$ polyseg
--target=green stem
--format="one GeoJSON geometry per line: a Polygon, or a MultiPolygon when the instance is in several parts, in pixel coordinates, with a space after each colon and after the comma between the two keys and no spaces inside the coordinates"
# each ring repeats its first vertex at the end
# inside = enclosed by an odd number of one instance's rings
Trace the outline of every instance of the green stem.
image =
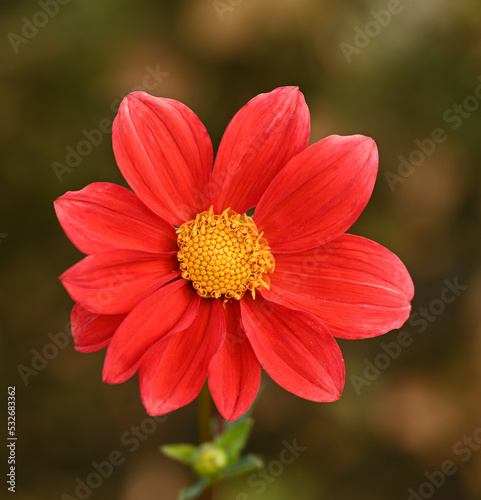
{"type": "Polygon", "coordinates": [[[207,442],[212,440],[211,423],[211,416],[213,403],[207,383],[206,383],[202,389],[199,398],[199,439],[200,443],[207,442]]]}
{"type": "MultiPolygon", "coordinates": [[[[205,383],[199,396],[199,426],[198,430],[200,443],[211,441],[213,437],[211,430],[211,416],[213,407],[213,403],[207,383],[205,383]]],[[[200,500],[214,500],[214,487],[210,487],[202,493],[200,500]]]]}
{"type": "Polygon", "coordinates": [[[224,431],[224,419],[220,413],[218,411],[217,414],[217,428],[216,433],[218,434],[222,434],[224,431]]]}

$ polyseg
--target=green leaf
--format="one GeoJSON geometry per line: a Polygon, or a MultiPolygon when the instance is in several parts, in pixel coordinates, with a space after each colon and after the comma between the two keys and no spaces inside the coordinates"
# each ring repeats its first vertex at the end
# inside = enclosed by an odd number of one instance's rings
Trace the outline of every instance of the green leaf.
{"type": "Polygon", "coordinates": [[[205,479],[200,479],[197,483],[192,486],[188,487],[182,489],[179,493],[178,500],[189,500],[197,498],[206,488],[210,486],[211,482],[205,479]]]}
{"type": "Polygon", "coordinates": [[[245,446],[253,426],[253,419],[250,418],[233,425],[228,429],[214,439],[214,443],[224,449],[227,455],[229,464],[231,464],[235,462],[239,456],[242,450],[245,446]]]}
{"type": "Polygon", "coordinates": [[[222,474],[222,478],[226,478],[231,477],[242,475],[251,471],[259,469],[264,466],[264,462],[257,456],[253,454],[248,454],[238,459],[236,462],[225,469],[222,474]]]}
{"type": "Polygon", "coordinates": [[[197,449],[194,445],[190,444],[184,444],[179,444],[164,445],[160,448],[163,454],[170,458],[178,461],[185,464],[190,465],[194,463],[196,459],[197,449]]]}
{"type": "Polygon", "coordinates": [[[192,486],[182,489],[179,494],[179,500],[189,500],[197,498],[207,488],[223,479],[244,474],[260,468],[264,465],[261,459],[255,455],[251,454],[239,457],[250,435],[253,425],[253,420],[245,417],[229,424],[228,428],[221,434],[215,437],[213,441],[203,443],[196,447],[191,444],[174,444],[161,446],[161,451],[168,457],[190,466],[200,477],[199,481],[192,486]]]}

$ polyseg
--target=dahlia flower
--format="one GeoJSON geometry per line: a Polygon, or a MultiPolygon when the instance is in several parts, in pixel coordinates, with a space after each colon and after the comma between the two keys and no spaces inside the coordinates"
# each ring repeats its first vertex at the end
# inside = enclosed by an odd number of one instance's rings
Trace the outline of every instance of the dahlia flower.
{"type": "Polygon", "coordinates": [[[378,154],[374,140],[363,136],[330,136],[309,146],[309,112],[302,94],[296,87],[284,87],[255,97],[236,114],[225,131],[214,162],[212,143],[200,120],[185,104],[135,91],[123,99],[113,126],[113,149],[120,171],[132,190],[108,182],[93,183],[78,192],[68,192],[55,201],[56,214],[69,240],[87,256],[59,277],[75,303],[71,316],[72,332],[77,351],[92,352],[107,347],[102,378],[108,383],[122,383],[138,372],[143,404],[150,415],[161,415],[193,402],[206,381],[219,412],[228,420],[238,419],[250,407],[259,389],[262,368],[278,384],[297,396],[322,403],[340,398],[345,378],[344,360],[335,338],[358,339],[376,336],[403,325],[409,314],[414,285],[405,267],[395,255],[379,244],[345,232],[355,222],[371,196],[378,168],[378,154]]]}

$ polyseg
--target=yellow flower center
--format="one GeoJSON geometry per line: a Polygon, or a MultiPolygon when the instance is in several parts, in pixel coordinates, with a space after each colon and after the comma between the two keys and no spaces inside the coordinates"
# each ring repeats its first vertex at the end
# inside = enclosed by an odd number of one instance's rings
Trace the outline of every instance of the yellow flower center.
{"type": "Polygon", "coordinates": [[[197,214],[196,218],[181,225],[177,230],[179,250],[177,256],[180,263],[181,277],[193,281],[193,286],[201,297],[210,298],[219,298],[223,295],[228,299],[233,298],[239,300],[249,290],[255,300],[255,289],[269,289],[269,279],[266,273],[274,270],[275,262],[267,242],[259,232],[253,220],[245,214],[241,215],[228,208],[220,214],[214,214],[212,207],[208,211],[197,214]]]}

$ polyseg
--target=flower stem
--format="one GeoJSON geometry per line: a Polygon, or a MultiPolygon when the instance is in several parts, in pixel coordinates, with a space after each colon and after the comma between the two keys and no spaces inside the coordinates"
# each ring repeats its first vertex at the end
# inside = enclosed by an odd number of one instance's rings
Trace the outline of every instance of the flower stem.
{"type": "Polygon", "coordinates": [[[212,440],[211,423],[211,415],[213,403],[207,383],[206,383],[202,389],[199,398],[199,426],[198,430],[199,434],[199,439],[200,443],[207,442],[212,440]]]}
{"type": "Polygon", "coordinates": [[[220,413],[218,411],[217,414],[217,428],[216,433],[218,434],[222,434],[224,431],[224,419],[220,413]]]}
{"type": "MultiPolygon", "coordinates": [[[[198,430],[200,443],[211,441],[213,437],[211,430],[211,418],[213,403],[207,383],[205,383],[199,396],[199,425],[198,430]]],[[[210,487],[201,494],[200,500],[214,500],[214,487],[210,487]]]]}

